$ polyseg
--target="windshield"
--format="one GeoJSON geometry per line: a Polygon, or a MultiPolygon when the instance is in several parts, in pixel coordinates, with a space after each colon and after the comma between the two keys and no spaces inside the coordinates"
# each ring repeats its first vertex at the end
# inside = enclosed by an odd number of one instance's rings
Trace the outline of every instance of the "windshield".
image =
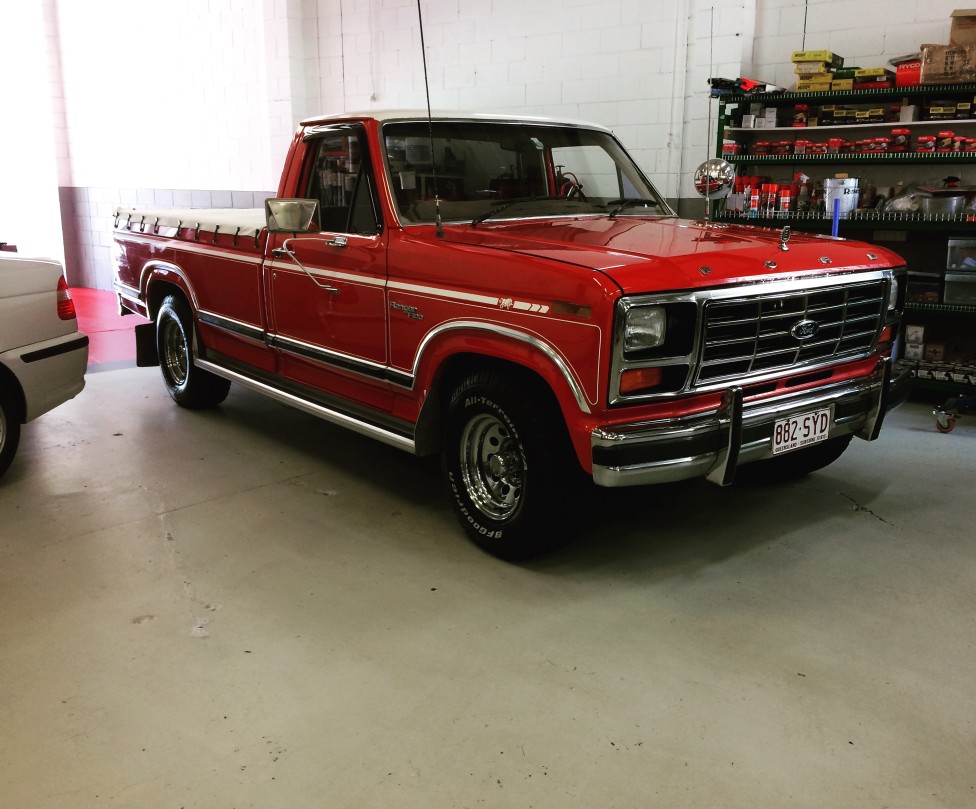
{"type": "Polygon", "coordinates": [[[406,223],[432,223],[435,218],[435,195],[441,199],[440,211],[443,221],[466,220],[476,224],[492,217],[580,215],[674,215],[669,207],[615,140],[608,133],[568,126],[482,121],[433,121],[433,139],[427,120],[386,124],[382,131],[390,182],[402,221],[406,223]]]}

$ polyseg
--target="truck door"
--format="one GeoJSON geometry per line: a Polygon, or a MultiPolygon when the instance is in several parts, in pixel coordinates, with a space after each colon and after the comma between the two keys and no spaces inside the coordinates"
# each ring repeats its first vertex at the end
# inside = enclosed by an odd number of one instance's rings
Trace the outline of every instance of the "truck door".
{"type": "Polygon", "coordinates": [[[385,292],[387,280],[386,241],[382,233],[374,174],[369,162],[364,129],[354,124],[319,129],[310,135],[299,195],[319,201],[321,232],[273,236],[269,286],[271,344],[279,353],[279,371],[289,380],[376,408],[389,409],[393,397],[385,378],[388,361],[385,292]]]}

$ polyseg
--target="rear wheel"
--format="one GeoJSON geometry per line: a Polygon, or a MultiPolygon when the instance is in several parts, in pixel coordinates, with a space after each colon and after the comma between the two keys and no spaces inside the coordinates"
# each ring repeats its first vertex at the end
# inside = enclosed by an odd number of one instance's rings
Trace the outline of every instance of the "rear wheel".
{"type": "Polygon", "coordinates": [[[21,428],[19,416],[14,406],[11,396],[7,391],[0,389],[0,477],[4,474],[11,464],[19,444],[21,428]]]}
{"type": "Polygon", "coordinates": [[[793,480],[819,470],[839,459],[851,442],[853,435],[849,434],[820,442],[807,447],[743,466],[737,473],[737,477],[741,476],[746,480],[770,482],[793,480]]]}
{"type": "Polygon", "coordinates": [[[223,402],[229,392],[230,382],[194,365],[192,344],[193,330],[193,317],[188,305],[182,297],[170,294],[164,299],[157,316],[157,347],[163,379],[170,396],[179,405],[192,409],[213,407],[223,402]]]}
{"type": "Polygon", "coordinates": [[[558,547],[573,538],[568,526],[573,516],[566,503],[572,503],[571,488],[576,485],[578,465],[562,425],[561,415],[546,393],[493,371],[473,372],[459,384],[449,402],[443,454],[444,472],[456,515],[470,538],[480,547],[493,555],[510,560],[524,559],[558,547]]]}

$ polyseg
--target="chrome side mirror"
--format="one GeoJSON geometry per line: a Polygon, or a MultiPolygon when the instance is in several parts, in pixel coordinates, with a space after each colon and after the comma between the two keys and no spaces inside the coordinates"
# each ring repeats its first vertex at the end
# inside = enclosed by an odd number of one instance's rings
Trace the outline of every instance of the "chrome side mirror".
{"type": "Polygon", "coordinates": [[[735,178],[735,167],[726,161],[715,157],[701,164],[696,171],[694,177],[694,184],[696,191],[708,200],[715,200],[725,198],[732,191],[735,178]]]}
{"type": "Polygon", "coordinates": [[[270,233],[297,233],[320,229],[319,222],[318,201],[313,199],[288,199],[270,198],[265,200],[266,227],[270,233]]]}

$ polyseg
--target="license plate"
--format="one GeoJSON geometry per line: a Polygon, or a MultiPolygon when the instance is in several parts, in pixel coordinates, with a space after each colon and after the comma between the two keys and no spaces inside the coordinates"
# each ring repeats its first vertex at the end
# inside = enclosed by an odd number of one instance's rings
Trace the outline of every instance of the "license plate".
{"type": "Polygon", "coordinates": [[[831,408],[826,408],[808,413],[777,420],[774,425],[772,441],[772,454],[775,455],[795,450],[828,439],[831,420],[831,408]]]}

